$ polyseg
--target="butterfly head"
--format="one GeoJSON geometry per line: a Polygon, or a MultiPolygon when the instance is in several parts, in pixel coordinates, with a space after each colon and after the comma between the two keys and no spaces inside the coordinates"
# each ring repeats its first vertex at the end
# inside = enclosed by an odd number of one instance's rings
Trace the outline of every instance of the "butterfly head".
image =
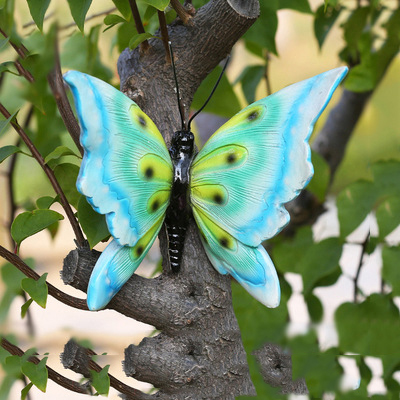
{"type": "Polygon", "coordinates": [[[187,130],[183,130],[174,132],[171,143],[171,148],[173,155],[177,155],[181,153],[188,155],[189,157],[193,154],[194,146],[194,134],[187,130]]]}

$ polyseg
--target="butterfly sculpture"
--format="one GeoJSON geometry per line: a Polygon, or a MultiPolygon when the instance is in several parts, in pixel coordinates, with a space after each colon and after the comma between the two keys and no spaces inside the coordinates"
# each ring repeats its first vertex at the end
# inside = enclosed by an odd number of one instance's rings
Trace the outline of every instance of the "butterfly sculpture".
{"type": "Polygon", "coordinates": [[[103,309],[137,268],[152,245],[165,220],[169,241],[169,256],[172,269],[179,269],[186,225],[192,213],[199,229],[202,243],[210,261],[218,273],[231,275],[254,297],[268,307],[276,307],[280,301],[280,286],[275,267],[261,243],[277,234],[289,221],[289,216],[283,205],[297,196],[310,180],[313,174],[308,141],[316,121],[326,106],[336,88],[347,73],[347,68],[343,66],[287,87],[246,107],[215,132],[200,151],[194,155],[194,136],[188,129],[174,133],[169,151],[158,129],[149,117],[131,100],[112,86],[94,77],[75,71],[68,71],[63,77],[72,90],[81,128],[81,143],[84,149],[84,155],[77,182],[78,189],[98,213],[105,214],[108,227],[113,239],[98,259],[90,279],[87,296],[88,307],[92,310],[103,309]]]}

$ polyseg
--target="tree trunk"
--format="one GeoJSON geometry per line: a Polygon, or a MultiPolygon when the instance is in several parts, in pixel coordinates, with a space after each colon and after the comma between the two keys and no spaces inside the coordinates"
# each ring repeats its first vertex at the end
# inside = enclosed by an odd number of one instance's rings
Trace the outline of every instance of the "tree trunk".
{"type": "MultiPolygon", "coordinates": [[[[125,350],[124,368],[127,375],[154,385],[160,390],[154,397],[162,399],[232,399],[240,395],[255,395],[255,390],[250,378],[248,366],[237,321],[233,311],[229,276],[222,276],[215,271],[208,260],[199,238],[197,228],[192,217],[186,236],[181,268],[179,274],[172,274],[167,263],[167,241],[164,229],[159,234],[164,273],[155,279],[147,279],[134,275],[107,306],[127,316],[152,325],[162,332],[155,337],[145,338],[138,346],[132,345],[125,350]]],[[[181,95],[186,118],[196,89],[211,70],[230,53],[232,47],[253,23],[259,15],[259,4],[257,0],[211,0],[185,25],[178,20],[168,28],[169,39],[172,43],[181,95]]],[[[118,63],[122,91],[136,102],[152,119],[161,131],[168,145],[174,132],[181,127],[171,64],[166,63],[166,55],[162,41],[154,39],[149,41],[150,47],[144,51],[127,49],[121,54],[118,63]]],[[[90,274],[99,253],[85,249],[78,249],[70,253],[64,261],[63,281],[85,292],[90,274]]]]}

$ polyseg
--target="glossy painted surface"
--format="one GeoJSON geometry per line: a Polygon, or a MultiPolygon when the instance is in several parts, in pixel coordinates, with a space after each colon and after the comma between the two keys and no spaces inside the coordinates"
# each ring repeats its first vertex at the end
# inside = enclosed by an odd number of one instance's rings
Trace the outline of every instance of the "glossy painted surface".
{"type": "Polygon", "coordinates": [[[308,142],[314,125],[336,88],[347,72],[347,68],[338,68],[290,86],[247,107],[236,115],[214,134],[192,161],[192,137],[190,132],[175,132],[169,155],[161,135],[151,120],[129,99],[117,90],[93,77],[73,71],[66,74],[65,79],[72,89],[82,130],[81,139],[85,152],[77,184],[78,190],[87,197],[95,210],[106,215],[107,222],[114,239],[103,253],[96,265],[89,284],[88,303],[91,309],[103,308],[135,270],[155,239],[167,213],[166,221],[169,228],[170,249],[171,262],[178,269],[190,204],[201,234],[203,245],[212,264],[222,274],[231,274],[251,294],[268,307],[277,307],[280,299],[279,281],[273,264],[261,243],[279,232],[290,218],[282,204],[293,199],[310,180],[313,173],[308,142]]]}

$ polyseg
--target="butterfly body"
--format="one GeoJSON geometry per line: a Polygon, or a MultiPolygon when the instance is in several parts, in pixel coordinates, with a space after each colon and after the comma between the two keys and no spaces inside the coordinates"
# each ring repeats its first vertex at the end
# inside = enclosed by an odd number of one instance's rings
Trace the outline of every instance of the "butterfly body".
{"type": "Polygon", "coordinates": [[[87,294],[88,307],[92,310],[103,309],[135,271],[152,245],[165,221],[169,242],[169,256],[173,272],[179,270],[187,224],[193,214],[204,249],[212,265],[220,274],[230,274],[255,298],[268,307],[277,307],[280,301],[280,288],[277,272],[262,242],[276,235],[290,220],[284,204],[295,198],[311,179],[313,170],[308,142],[315,123],[329,101],[334,91],[348,71],[342,66],[287,87],[246,107],[216,131],[195,156],[193,133],[183,130],[174,133],[169,151],[161,134],[151,119],[131,100],[119,91],[96,78],[71,70],[63,77],[72,90],[81,128],[81,142],[84,149],[84,156],[76,186],[96,211],[104,215],[113,239],[98,259],[90,279],[87,294]]]}
{"type": "Polygon", "coordinates": [[[190,180],[190,167],[193,159],[194,145],[194,136],[192,132],[183,130],[174,132],[169,151],[173,167],[173,180],[171,189],[170,202],[166,212],[165,222],[167,229],[169,258],[172,271],[178,272],[180,266],[185,236],[189,218],[191,214],[188,196],[188,191],[190,180]]]}

